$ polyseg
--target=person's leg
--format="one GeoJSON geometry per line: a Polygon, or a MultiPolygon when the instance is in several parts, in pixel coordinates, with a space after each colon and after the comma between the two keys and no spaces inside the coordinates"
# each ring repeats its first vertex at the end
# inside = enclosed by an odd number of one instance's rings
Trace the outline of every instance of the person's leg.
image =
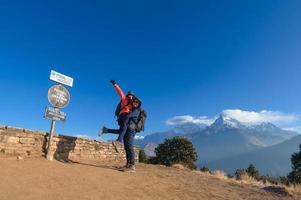
{"type": "Polygon", "coordinates": [[[128,127],[128,125],[129,117],[128,119],[129,113],[124,113],[120,116],[119,120],[120,119],[118,122],[120,127],[120,133],[116,141],[120,142],[121,143],[122,143],[128,127]]]}
{"type": "Polygon", "coordinates": [[[123,127],[122,125],[122,130],[121,130],[119,135],[116,141],[120,142],[121,144],[123,142],[125,134],[126,134],[128,127],[127,123],[124,123],[123,127]]]}
{"type": "Polygon", "coordinates": [[[107,129],[106,133],[119,134],[120,134],[120,129],[107,129]]]}
{"type": "Polygon", "coordinates": [[[128,129],[128,130],[125,135],[124,141],[125,143],[125,147],[127,162],[129,165],[129,167],[123,170],[126,172],[135,172],[135,157],[134,146],[133,142],[134,142],[135,131],[128,129]]]}
{"type": "MultiPolygon", "coordinates": [[[[126,131],[127,127],[128,126],[124,126],[128,123],[125,122],[127,117],[127,113],[123,113],[118,119],[118,123],[120,127],[118,131],[119,135],[119,136],[117,140],[112,142],[113,145],[117,153],[118,152],[119,154],[119,147],[123,146],[122,145],[122,140],[123,142],[124,133],[122,132],[126,131]]],[[[117,133],[116,129],[114,132],[116,132],[117,133]]]]}
{"type": "Polygon", "coordinates": [[[124,148],[126,156],[126,162],[128,166],[129,164],[130,157],[129,154],[129,150],[130,152],[129,146],[129,142],[128,131],[127,131],[124,138],[124,148]]]}
{"type": "Polygon", "coordinates": [[[119,129],[110,129],[106,128],[106,131],[109,133],[116,134],[120,134],[122,132],[124,124],[124,121],[125,115],[121,115],[118,119],[117,121],[119,126],[119,129]]]}
{"type": "Polygon", "coordinates": [[[135,131],[131,130],[130,132],[129,130],[129,142],[128,140],[129,146],[129,162],[131,165],[135,165],[135,156],[134,145],[134,141],[135,131]]]}
{"type": "Polygon", "coordinates": [[[108,133],[115,134],[120,134],[122,132],[124,124],[124,122],[126,118],[127,114],[125,113],[122,114],[118,117],[117,122],[119,126],[119,129],[110,129],[104,126],[102,129],[102,134],[108,133]]]}

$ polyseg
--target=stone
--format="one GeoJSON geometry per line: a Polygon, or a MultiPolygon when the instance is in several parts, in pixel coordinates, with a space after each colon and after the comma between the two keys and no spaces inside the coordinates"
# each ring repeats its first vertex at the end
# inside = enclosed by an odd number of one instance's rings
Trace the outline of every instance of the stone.
{"type": "Polygon", "coordinates": [[[22,144],[34,144],[35,143],[35,139],[33,138],[27,138],[21,137],[20,139],[19,137],[19,142],[22,144]]]}
{"type": "MultiPolygon", "coordinates": [[[[6,137],[6,142],[9,143],[19,143],[19,137],[6,137]]],[[[5,140],[4,139],[4,141],[5,141],[5,140]]]]}
{"type": "MultiPolygon", "coordinates": [[[[58,135],[54,135],[54,142],[51,148],[54,153],[60,158],[67,158],[71,156],[75,159],[79,159],[83,157],[88,159],[95,160],[95,159],[107,161],[111,160],[120,161],[124,161],[125,156],[124,153],[125,153],[123,149],[120,149],[120,153],[116,153],[115,150],[109,142],[100,141],[84,139],[79,139],[75,137],[64,136],[58,135]]],[[[27,129],[8,127],[0,127],[0,154],[16,157],[18,158],[20,156],[21,159],[25,157],[32,157],[44,155],[47,149],[47,138],[45,132],[32,131],[27,129]]],[[[135,149],[136,159],[138,159],[138,151],[140,150],[135,149]]]]}

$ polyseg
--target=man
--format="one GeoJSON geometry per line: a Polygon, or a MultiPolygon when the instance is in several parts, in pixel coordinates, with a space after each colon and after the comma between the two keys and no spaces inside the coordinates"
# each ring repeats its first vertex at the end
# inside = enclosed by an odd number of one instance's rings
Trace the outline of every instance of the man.
{"type": "Polygon", "coordinates": [[[127,119],[126,118],[124,129],[120,135],[122,137],[124,137],[124,147],[126,154],[126,158],[127,162],[125,166],[123,167],[122,171],[127,172],[135,172],[135,158],[134,143],[133,145],[135,135],[136,133],[136,128],[138,120],[140,113],[141,101],[137,100],[139,99],[134,99],[133,104],[132,102],[133,108],[132,112],[128,114],[127,119]]]}
{"type": "Polygon", "coordinates": [[[98,135],[100,136],[103,134],[108,133],[119,134],[118,139],[112,143],[118,153],[118,147],[122,144],[122,140],[124,140],[124,147],[126,154],[126,158],[127,162],[125,166],[123,167],[123,171],[131,172],[135,172],[135,155],[133,141],[134,143],[134,137],[136,133],[136,125],[140,112],[141,101],[135,97],[132,92],[128,92],[127,96],[125,96],[122,90],[114,80],[110,80],[116,90],[121,99],[121,101],[118,106],[116,114],[118,119],[119,129],[109,129],[103,126],[101,133],[98,135]]]}

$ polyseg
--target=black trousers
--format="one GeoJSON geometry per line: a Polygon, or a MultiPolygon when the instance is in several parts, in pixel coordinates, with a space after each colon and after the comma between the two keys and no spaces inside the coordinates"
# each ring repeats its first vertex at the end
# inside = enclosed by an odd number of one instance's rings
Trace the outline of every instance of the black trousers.
{"type": "Polygon", "coordinates": [[[135,159],[134,142],[134,138],[136,133],[134,129],[128,128],[124,137],[124,148],[126,153],[126,157],[127,163],[131,165],[135,165],[135,159]]]}

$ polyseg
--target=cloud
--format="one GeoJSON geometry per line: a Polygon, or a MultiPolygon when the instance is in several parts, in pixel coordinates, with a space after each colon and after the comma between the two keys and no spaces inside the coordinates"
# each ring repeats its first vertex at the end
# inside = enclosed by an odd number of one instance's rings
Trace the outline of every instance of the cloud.
{"type": "Polygon", "coordinates": [[[249,124],[259,124],[264,122],[268,122],[278,124],[288,124],[293,122],[297,120],[299,118],[294,114],[290,114],[284,113],[277,111],[271,111],[263,110],[259,112],[251,111],[244,111],[237,109],[229,110],[231,109],[227,110],[223,110],[222,114],[234,119],[235,119],[242,123],[249,124]]]}
{"type": "MultiPolygon", "coordinates": [[[[237,120],[243,124],[249,125],[253,125],[260,124],[265,122],[269,122],[280,126],[286,125],[298,120],[298,116],[294,114],[283,113],[278,111],[271,111],[263,110],[258,112],[252,111],[245,111],[238,109],[228,109],[222,111],[221,114],[226,117],[237,120]]],[[[211,125],[219,116],[219,115],[209,118],[211,117],[204,116],[196,117],[189,115],[185,115],[181,116],[176,116],[169,119],[166,122],[167,125],[179,125],[188,123],[199,124],[211,125]]]]}
{"type": "Polygon", "coordinates": [[[299,133],[301,133],[301,126],[297,126],[293,127],[283,128],[284,130],[293,131],[299,133]]]}
{"type": "Polygon", "coordinates": [[[86,139],[92,139],[94,138],[88,135],[82,134],[78,134],[74,136],[76,137],[86,139]]]}
{"type": "Polygon", "coordinates": [[[135,135],[135,140],[143,140],[144,138],[144,136],[135,135]]]}
{"type": "Polygon", "coordinates": [[[195,117],[188,115],[185,115],[181,116],[176,116],[169,119],[166,122],[167,125],[179,125],[187,123],[201,124],[210,125],[214,122],[215,119],[213,118],[209,118],[205,116],[195,117]]]}

